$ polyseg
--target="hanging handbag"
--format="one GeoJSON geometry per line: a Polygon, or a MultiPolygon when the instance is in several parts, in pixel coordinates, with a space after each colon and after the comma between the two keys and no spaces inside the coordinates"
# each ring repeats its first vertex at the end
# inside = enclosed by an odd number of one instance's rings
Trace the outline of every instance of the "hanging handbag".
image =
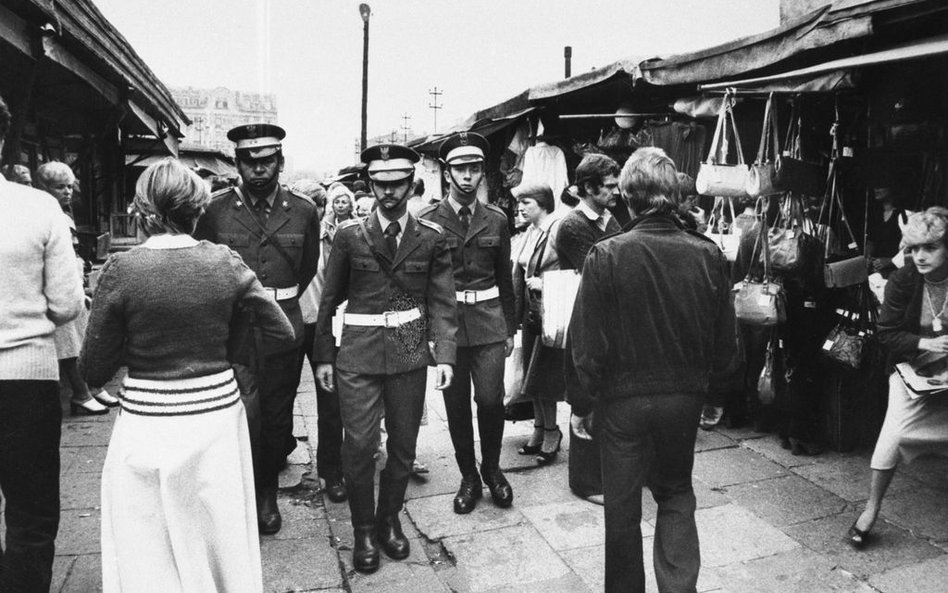
{"type": "Polygon", "coordinates": [[[715,201],[708,223],[708,227],[705,235],[717,244],[724,254],[729,262],[735,262],[741,241],[741,230],[734,225],[736,217],[732,199],[718,196],[715,201]],[[731,222],[727,223],[724,219],[724,205],[726,201],[730,209],[731,222]]]}
{"type": "Polygon", "coordinates": [[[776,274],[792,274],[802,269],[822,256],[822,247],[812,223],[804,216],[802,199],[788,192],[782,197],[780,213],[769,233],[771,267],[776,274]]]}
{"type": "Polygon", "coordinates": [[[701,164],[695,182],[697,192],[703,195],[744,198],[748,196],[746,190],[748,167],[745,163],[739,135],[733,113],[734,96],[728,90],[722,104],[707,160],[701,164]],[[732,129],[737,156],[737,164],[727,164],[728,148],[728,127],[732,129]]]}
{"type": "Polygon", "coordinates": [[[760,282],[752,278],[753,265],[749,270],[747,275],[743,281],[735,286],[735,313],[738,320],[743,323],[750,325],[769,327],[782,323],[786,320],[786,303],[782,285],[771,276],[768,231],[766,225],[761,225],[756,239],[751,261],[755,261],[758,253],[758,247],[762,247],[763,276],[760,282]]]}
{"type": "Polygon", "coordinates": [[[776,380],[777,373],[776,369],[777,365],[777,359],[780,354],[779,345],[779,340],[774,336],[769,341],[766,353],[765,364],[758,379],[757,386],[758,399],[762,405],[774,404],[777,395],[776,380]]]}
{"type": "Polygon", "coordinates": [[[785,191],[791,191],[803,196],[822,196],[825,192],[827,177],[821,164],[804,160],[801,154],[801,147],[800,136],[802,120],[799,110],[799,105],[794,103],[792,110],[783,152],[776,158],[774,183],[785,191]]]}
{"type": "Polygon", "coordinates": [[[745,190],[750,197],[758,197],[779,193],[783,190],[776,185],[775,174],[775,160],[779,152],[779,143],[777,135],[777,127],[773,92],[767,99],[762,127],[761,138],[756,158],[754,164],[750,167],[745,190]]]}
{"type": "Polygon", "coordinates": [[[831,330],[824,342],[821,351],[822,355],[827,359],[843,367],[854,370],[861,368],[867,356],[869,346],[874,334],[876,325],[876,309],[874,299],[866,284],[857,288],[856,299],[856,306],[854,311],[838,310],[840,319],[836,326],[831,330]]]}

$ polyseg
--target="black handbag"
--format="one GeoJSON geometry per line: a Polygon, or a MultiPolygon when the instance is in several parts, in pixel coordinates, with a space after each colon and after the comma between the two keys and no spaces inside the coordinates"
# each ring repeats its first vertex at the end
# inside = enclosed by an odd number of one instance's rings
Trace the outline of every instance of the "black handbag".
{"type": "Polygon", "coordinates": [[[838,365],[851,370],[856,370],[861,368],[868,355],[869,349],[874,336],[877,321],[874,297],[866,284],[856,288],[855,305],[852,309],[838,309],[839,320],[836,326],[831,330],[823,344],[821,352],[824,358],[838,365]]]}
{"type": "Polygon", "coordinates": [[[771,267],[776,274],[792,274],[804,269],[808,269],[809,265],[822,257],[822,246],[813,224],[804,216],[802,199],[791,192],[781,198],[780,212],[769,232],[771,267]]]}
{"type": "Polygon", "coordinates": [[[776,159],[774,175],[774,185],[785,191],[790,191],[803,196],[820,196],[825,193],[826,181],[827,177],[821,164],[805,160],[801,154],[800,132],[802,120],[797,102],[794,102],[792,109],[783,151],[776,159]]]}
{"type": "Polygon", "coordinates": [[[829,168],[826,192],[820,212],[819,220],[824,220],[823,216],[826,212],[825,224],[822,229],[824,246],[824,282],[827,288],[842,288],[862,284],[868,280],[868,262],[861,252],[843,206],[840,186],[838,182],[838,142],[836,132],[838,126],[834,124],[831,132],[833,139],[832,157],[829,168]],[[831,253],[831,228],[837,218],[839,228],[848,236],[849,242],[844,244],[845,249],[841,256],[831,253]]]}

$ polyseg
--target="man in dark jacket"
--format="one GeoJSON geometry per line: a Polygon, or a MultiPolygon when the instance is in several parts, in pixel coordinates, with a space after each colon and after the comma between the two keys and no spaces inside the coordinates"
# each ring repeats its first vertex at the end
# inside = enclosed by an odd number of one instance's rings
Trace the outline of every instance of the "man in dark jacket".
{"type": "Polygon", "coordinates": [[[736,360],[735,322],[725,257],[713,242],[685,229],[675,215],[678,198],[676,168],[661,149],[641,148],[630,157],[619,176],[620,189],[635,217],[628,231],[597,243],[587,256],[569,330],[567,350],[582,389],[570,394],[574,415],[585,416],[595,409],[601,446],[606,532],[605,591],[645,591],[640,522],[642,485],[648,485],[659,507],[654,544],[654,562],[659,591],[695,591],[701,561],[694,515],[696,505],[691,476],[699,416],[706,393],[720,389],[721,382],[736,360]]]}

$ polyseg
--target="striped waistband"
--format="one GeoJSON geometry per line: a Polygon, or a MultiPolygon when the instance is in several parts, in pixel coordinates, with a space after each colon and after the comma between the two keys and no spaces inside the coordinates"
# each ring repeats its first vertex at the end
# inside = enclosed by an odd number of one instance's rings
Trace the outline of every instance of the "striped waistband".
{"type": "Polygon", "coordinates": [[[239,390],[232,369],[221,372],[196,378],[167,380],[147,380],[127,377],[124,381],[124,392],[121,396],[121,406],[124,411],[133,414],[147,416],[180,416],[201,414],[230,407],[240,400],[239,390]]]}

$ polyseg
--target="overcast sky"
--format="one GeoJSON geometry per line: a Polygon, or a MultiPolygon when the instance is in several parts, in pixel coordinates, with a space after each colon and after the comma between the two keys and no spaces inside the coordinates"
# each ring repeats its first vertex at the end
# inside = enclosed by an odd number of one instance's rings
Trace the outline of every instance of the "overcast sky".
{"type": "MultiPolygon", "coordinates": [[[[778,0],[368,0],[373,10],[370,25],[368,133],[370,137],[401,128],[406,113],[413,133],[434,132],[431,90],[436,86],[445,93],[439,97],[438,130],[442,130],[478,110],[503,101],[536,84],[554,81],[563,77],[563,46],[573,46],[573,74],[625,58],[667,56],[710,46],[778,27],[778,0]]],[[[288,130],[284,148],[294,167],[326,172],[354,163],[360,128],[363,24],[354,0],[95,0],[96,4],[167,86],[224,87],[251,92],[271,92],[276,95],[280,124],[288,130]]]]}

